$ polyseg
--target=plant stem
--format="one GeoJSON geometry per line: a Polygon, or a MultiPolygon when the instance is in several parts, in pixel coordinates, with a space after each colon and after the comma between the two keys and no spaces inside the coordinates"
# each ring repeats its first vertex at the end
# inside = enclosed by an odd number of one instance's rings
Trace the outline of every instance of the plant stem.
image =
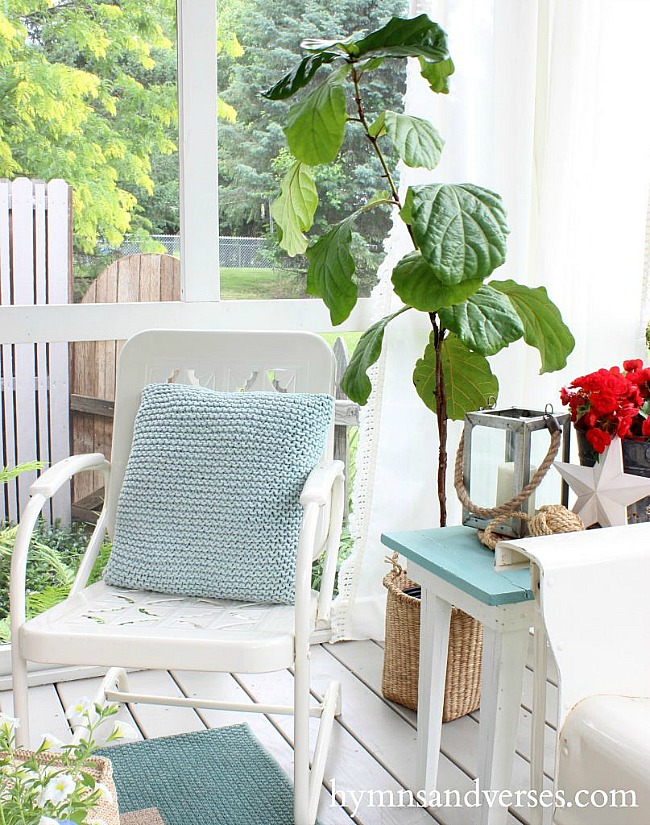
{"type": "Polygon", "coordinates": [[[351,77],[354,87],[354,95],[358,113],[358,119],[362,126],[367,138],[370,142],[377,156],[391,191],[393,198],[398,204],[400,203],[398,191],[390,171],[388,167],[378,144],[377,138],[370,133],[369,125],[366,118],[360,91],[360,77],[354,65],[352,65],[351,72],[351,77]]]}
{"type": "MultiPolygon", "coordinates": [[[[437,482],[437,490],[440,514],[439,521],[441,527],[446,526],[447,517],[446,500],[446,476],[448,460],[447,447],[447,405],[444,375],[442,367],[442,346],[446,331],[438,321],[437,314],[434,312],[429,314],[434,333],[434,339],[436,362],[436,386],[435,391],[437,424],[439,440],[439,448],[437,482]]],[[[354,88],[354,95],[358,114],[358,118],[382,168],[396,206],[401,210],[401,203],[398,191],[380,147],[377,136],[372,135],[366,118],[360,91],[360,77],[353,63],[351,69],[351,77],[354,88]]],[[[411,227],[406,223],[407,228],[415,249],[419,249],[411,227]]]]}
{"type": "Polygon", "coordinates": [[[439,440],[439,450],[437,488],[440,513],[440,527],[446,526],[447,517],[446,504],[446,476],[448,459],[447,448],[447,403],[444,374],[442,366],[442,346],[446,331],[439,322],[436,313],[430,313],[429,315],[433,329],[436,361],[436,384],[435,388],[436,412],[439,440]]]}
{"type": "MultiPolygon", "coordinates": [[[[351,77],[354,88],[354,96],[358,114],[358,121],[363,127],[366,137],[371,144],[382,168],[384,176],[388,183],[393,200],[400,210],[402,207],[397,187],[385,159],[378,142],[378,137],[371,134],[369,125],[365,115],[360,88],[360,77],[354,65],[351,66],[351,77]]],[[[415,248],[418,248],[410,225],[406,224],[411,239],[415,248]]]]}

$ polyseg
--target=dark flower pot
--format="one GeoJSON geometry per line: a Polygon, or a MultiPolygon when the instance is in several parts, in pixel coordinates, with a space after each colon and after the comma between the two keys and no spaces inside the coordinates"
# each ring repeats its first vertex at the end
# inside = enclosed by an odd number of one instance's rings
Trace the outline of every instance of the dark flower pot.
{"type": "MultiPolygon", "coordinates": [[[[650,439],[624,438],[622,442],[623,462],[625,472],[631,474],[650,478],[650,439]]],[[[581,430],[576,430],[580,463],[584,466],[593,467],[600,456],[586,439],[586,433],[581,430]]],[[[629,506],[628,511],[628,523],[645,522],[650,521],[650,495],[629,506]]]]}

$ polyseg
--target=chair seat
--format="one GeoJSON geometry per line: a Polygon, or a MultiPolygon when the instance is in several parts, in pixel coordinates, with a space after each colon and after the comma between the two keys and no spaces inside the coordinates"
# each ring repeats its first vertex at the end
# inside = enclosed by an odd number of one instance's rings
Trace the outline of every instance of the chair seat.
{"type": "MultiPolygon", "coordinates": [[[[27,622],[20,630],[22,650],[27,659],[41,663],[80,664],[111,667],[179,669],[232,672],[263,672],[292,666],[294,659],[294,607],[290,605],[262,604],[217,599],[179,596],[118,588],[99,582],[84,589],[60,604],[27,622]]],[[[312,630],[315,622],[317,594],[312,593],[312,630]]]]}

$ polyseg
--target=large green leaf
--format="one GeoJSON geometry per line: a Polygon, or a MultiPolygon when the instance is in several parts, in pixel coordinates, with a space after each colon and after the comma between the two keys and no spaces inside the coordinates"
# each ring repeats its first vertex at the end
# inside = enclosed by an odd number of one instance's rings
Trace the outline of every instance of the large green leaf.
{"type": "Polygon", "coordinates": [[[273,86],[262,93],[262,96],[270,100],[285,100],[307,85],[321,66],[328,64],[341,55],[329,52],[323,52],[316,54],[311,54],[303,58],[296,67],[273,86]]]}
{"type": "Polygon", "coordinates": [[[524,335],[524,327],[518,314],[509,299],[500,292],[484,284],[472,295],[461,303],[441,309],[439,314],[442,324],[454,333],[472,350],[483,355],[492,355],[524,335]]]}
{"type": "Polygon", "coordinates": [[[406,310],[402,309],[397,312],[383,318],[366,330],[359,340],[349,364],[341,380],[341,387],[344,393],[352,400],[361,405],[365,405],[369,397],[372,387],[367,374],[368,369],[377,361],[381,353],[385,329],[389,322],[406,310]]]}
{"type": "Polygon", "coordinates": [[[347,47],[349,53],[358,57],[371,53],[377,56],[398,57],[421,56],[433,61],[443,61],[449,57],[445,33],[436,23],[430,20],[425,13],[414,18],[407,19],[394,17],[382,28],[369,34],[355,43],[347,47]]]}
{"type": "Polygon", "coordinates": [[[335,159],[343,141],[346,119],[346,99],[340,80],[328,78],[311,92],[302,100],[291,107],[284,130],[291,153],[298,159],[310,166],[329,163],[335,159]]]}
{"type": "Polygon", "coordinates": [[[340,39],[307,38],[300,42],[301,48],[307,51],[315,53],[320,53],[330,51],[334,49],[338,49],[347,53],[347,47],[355,41],[354,33],[346,38],[340,39]]]}
{"type": "Polygon", "coordinates": [[[427,121],[417,117],[385,111],[382,125],[405,164],[410,167],[421,167],[431,170],[439,164],[444,141],[435,128],[427,121]]]}
{"type": "Polygon", "coordinates": [[[411,225],[417,244],[423,255],[433,267],[438,278],[445,283],[453,283],[476,278],[484,279],[505,260],[507,227],[505,210],[499,196],[491,191],[469,184],[432,184],[409,187],[401,214],[406,223],[411,225]]]}
{"type": "Polygon", "coordinates": [[[287,172],[282,181],[280,194],[271,207],[271,215],[281,229],[280,245],[290,256],[305,253],[309,242],[303,233],[309,230],[313,223],[314,214],[318,204],[318,196],[314,181],[309,168],[304,166],[301,162],[296,161],[287,172]]]}
{"type": "Polygon", "coordinates": [[[441,308],[462,302],[479,289],[483,282],[479,279],[463,281],[457,284],[444,284],[439,280],[430,264],[424,259],[419,251],[415,251],[408,254],[398,262],[393,271],[392,278],[395,293],[399,296],[404,303],[416,309],[427,312],[436,312],[441,308]]]}
{"type": "Polygon", "coordinates": [[[421,74],[429,83],[430,87],[434,92],[447,94],[449,91],[448,77],[455,72],[455,67],[451,58],[441,61],[433,62],[420,57],[421,74]]]}
{"type": "Polygon", "coordinates": [[[353,277],[355,270],[355,263],[350,253],[352,238],[352,218],[347,218],[318,239],[314,245],[307,249],[309,264],[307,275],[307,294],[321,297],[330,311],[332,325],[338,325],[348,317],[357,300],[358,289],[353,277]]]}
{"type": "Polygon", "coordinates": [[[518,284],[511,280],[490,282],[490,286],[508,296],[523,323],[525,342],[539,350],[541,361],[540,373],[551,372],[561,369],[566,365],[568,355],[572,352],[575,345],[575,339],[564,322],[557,306],[550,300],[544,287],[532,288],[518,284]]]}
{"type": "MultiPolygon", "coordinates": [[[[498,393],[498,381],[491,371],[488,361],[485,357],[471,351],[454,335],[450,335],[443,341],[441,354],[447,409],[447,417],[453,420],[462,420],[466,412],[488,406],[498,393]]],[[[413,381],[419,396],[430,409],[436,410],[435,390],[436,386],[436,362],[433,332],[422,357],[417,361],[413,375],[413,381]]]]}

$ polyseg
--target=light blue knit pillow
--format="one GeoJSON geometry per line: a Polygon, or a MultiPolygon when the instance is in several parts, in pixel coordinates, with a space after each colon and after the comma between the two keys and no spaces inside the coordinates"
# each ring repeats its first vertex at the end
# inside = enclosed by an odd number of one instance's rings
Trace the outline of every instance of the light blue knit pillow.
{"type": "Polygon", "coordinates": [[[296,553],[302,513],[299,497],[306,478],[322,455],[335,401],[328,395],[263,392],[223,393],[181,384],[152,384],[145,387],[135,422],[133,443],[117,508],[113,548],[104,576],[108,584],[166,593],[280,603],[293,603],[296,553]]]}

